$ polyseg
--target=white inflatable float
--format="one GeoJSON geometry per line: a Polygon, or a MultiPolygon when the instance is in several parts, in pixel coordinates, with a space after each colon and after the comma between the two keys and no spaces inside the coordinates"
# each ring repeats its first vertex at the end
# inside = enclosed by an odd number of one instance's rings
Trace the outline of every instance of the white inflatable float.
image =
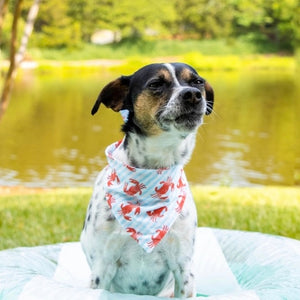
{"type": "MultiPolygon", "coordinates": [[[[268,299],[273,300],[280,299],[295,300],[300,299],[300,241],[265,234],[206,228],[198,228],[195,250],[196,286],[197,296],[192,299],[216,299],[220,300],[235,299],[268,299]]],[[[144,296],[113,294],[103,290],[94,290],[89,288],[89,269],[79,243],[66,243],[64,244],[5,250],[0,252],[0,299],[39,300],[68,300],[99,300],[145,300],[166,299],[150,296],[144,296]]]]}

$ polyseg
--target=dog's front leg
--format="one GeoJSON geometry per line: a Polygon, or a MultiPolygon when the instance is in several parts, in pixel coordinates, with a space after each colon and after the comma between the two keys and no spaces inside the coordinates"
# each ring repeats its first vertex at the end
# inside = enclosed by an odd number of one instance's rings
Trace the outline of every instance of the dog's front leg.
{"type": "Polygon", "coordinates": [[[98,288],[108,290],[110,290],[112,281],[116,274],[117,270],[117,263],[121,255],[121,250],[124,243],[119,234],[115,234],[110,236],[105,245],[104,250],[101,257],[97,258],[92,266],[92,273],[91,288],[98,288]]]}
{"type": "Polygon", "coordinates": [[[185,292],[183,288],[184,284],[183,283],[183,276],[182,272],[178,269],[173,270],[173,274],[175,282],[175,286],[174,295],[176,298],[183,298],[185,296],[185,292]]]}
{"type": "Polygon", "coordinates": [[[194,275],[190,272],[190,268],[187,268],[183,269],[180,265],[177,269],[173,270],[173,273],[175,284],[174,296],[177,298],[182,298],[193,297],[194,295],[194,278],[193,280],[194,275]]]}
{"type": "MultiPolygon", "coordinates": [[[[168,265],[173,274],[175,286],[174,287],[174,297],[179,298],[194,297],[194,276],[192,273],[191,263],[192,251],[188,249],[186,249],[183,254],[175,250],[171,251],[167,253],[168,265]]],[[[174,249],[180,249],[180,241],[175,238],[171,241],[175,247],[174,249]]]]}

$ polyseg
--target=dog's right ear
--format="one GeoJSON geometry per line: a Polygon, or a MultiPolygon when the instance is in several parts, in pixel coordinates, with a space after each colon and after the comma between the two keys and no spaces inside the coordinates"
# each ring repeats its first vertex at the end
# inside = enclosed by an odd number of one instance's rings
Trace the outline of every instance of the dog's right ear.
{"type": "Polygon", "coordinates": [[[129,89],[130,82],[131,76],[122,76],[109,83],[103,88],[98,97],[92,109],[91,114],[93,115],[97,112],[99,108],[101,103],[102,103],[107,107],[117,112],[121,110],[126,108],[125,101],[126,100],[129,89]]]}

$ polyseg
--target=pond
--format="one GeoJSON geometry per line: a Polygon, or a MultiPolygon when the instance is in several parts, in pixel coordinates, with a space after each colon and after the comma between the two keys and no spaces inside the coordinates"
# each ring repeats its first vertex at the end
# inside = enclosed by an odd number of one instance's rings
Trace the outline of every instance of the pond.
{"type": "MultiPolygon", "coordinates": [[[[23,70],[15,84],[10,106],[0,125],[0,185],[20,185],[34,187],[57,187],[92,186],[97,174],[106,164],[104,152],[106,146],[122,137],[120,130],[122,120],[120,115],[104,107],[94,116],[90,116],[90,110],[103,85],[120,75],[103,69],[88,72],[79,68],[69,72],[43,73],[30,70],[23,70]]],[[[215,113],[205,117],[205,124],[198,130],[197,143],[192,159],[186,167],[187,177],[191,183],[199,184],[239,186],[272,185],[291,185],[299,184],[300,156],[300,140],[299,136],[300,122],[300,83],[295,73],[275,71],[251,71],[245,72],[200,72],[208,80],[215,90],[215,113]]]]}

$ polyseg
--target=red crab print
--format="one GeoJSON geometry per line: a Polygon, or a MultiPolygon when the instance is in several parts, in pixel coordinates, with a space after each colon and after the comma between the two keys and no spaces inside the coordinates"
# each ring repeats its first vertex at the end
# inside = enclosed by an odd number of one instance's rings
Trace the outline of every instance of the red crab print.
{"type": "Polygon", "coordinates": [[[130,214],[133,210],[135,215],[140,214],[140,207],[139,203],[135,204],[130,203],[126,205],[125,205],[122,203],[120,207],[122,209],[118,212],[124,217],[125,220],[130,221],[133,219],[129,216],[127,215],[130,214]]]}
{"type": "Polygon", "coordinates": [[[123,165],[128,169],[128,170],[132,172],[136,172],[136,168],[128,165],[126,164],[123,165]]]}
{"type": "Polygon", "coordinates": [[[179,201],[177,201],[177,205],[178,205],[176,209],[176,212],[179,213],[180,213],[182,209],[185,202],[186,196],[186,192],[184,191],[182,195],[178,195],[180,196],[178,197],[182,199],[179,201]]]}
{"type": "Polygon", "coordinates": [[[129,233],[130,233],[130,236],[135,240],[138,242],[138,238],[143,235],[139,232],[138,232],[133,228],[130,227],[125,230],[129,233]]]}
{"type": "Polygon", "coordinates": [[[162,214],[168,210],[169,209],[165,206],[163,206],[159,208],[151,211],[147,211],[147,215],[151,217],[149,218],[154,222],[156,222],[157,218],[159,218],[165,216],[162,214]]]}
{"type": "Polygon", "coordinates": [[[112,208],[112,203],[115,203],[115,199],[114,198],[111,194],[107,193],[106,192],[106,196],[107,202],[110,208],[112,208]]]}
{"type": "Polygon", "coordinates": [[[115,169],[113,169],[111,173],[108,177],[107,186],[111,186],[116,182],[118,184],[120,184],[120,180],[117,174],[115,169]]]}
{"type": "Polygon", "coordinates": [[[181,175],[176,186],[178,189],[181,189],[186,186],[186,182],[185,184],[182,177],[183,170],[181,170],[181,175]]]}
{"type": "Polygon", "coordinates": [[[156,236],[152,236],[151,239],[152,241],[147,243],[149,248],[154,248],[163,238],[168,231],[169,230],[168,226],[164,225],[162,229],[160,229],[156,230],[157,234],[156,236]]]}
{"type": "Polygon", "coordinates": [[[158,198],[162,200],[166,200],[168,197],[164,195],[169,191],[170,187],[172,192],[174,189],[174,184],[171,177],[169,177],[168,176],[167,181],[162,181],[159,183],[163,185],[160,188],[156,187],[155,186],[155,191],[156,193],[151,195],[153,199],[154,198],[158,198]]]}
{"type": "Polygon", "coordinates": [[[127,195],[132,196],[136,195],[137,194],[141,195],[142,193],[142,189],[146,188],[146,186],[142,183],[140,183],[136,180],[131,178],[130,181],[133,185],[128,188],[128,183],[126,182],[124,186],[123,190],[127,195]]]}

